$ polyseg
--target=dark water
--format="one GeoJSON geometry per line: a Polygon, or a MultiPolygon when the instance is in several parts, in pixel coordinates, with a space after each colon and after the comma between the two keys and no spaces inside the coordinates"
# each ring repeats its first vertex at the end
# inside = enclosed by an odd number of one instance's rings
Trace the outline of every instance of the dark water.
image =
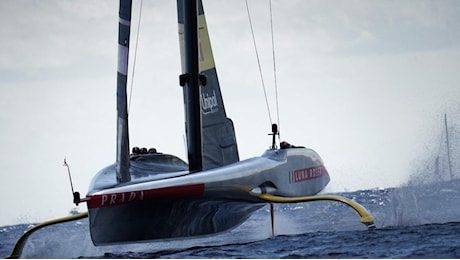
{"type": "MultiPolygon", "coordinates": [[[[276,204],[275,223],[276,237],[271,237],[270,220],[268,206],[258,211],[246,222],[234,230],[221,234],[203,238],[98,247],[93,246],[89,236],[87,219],[47,227],[31,235],[23,253],[23,257],[30,258],[217,258],[460,258],[460,180],[447,182],[398,188],[366,190],[337,194],[358,201],[371,212],[376,220],[377,229],[369,230],[359,222],[359,216],[351,209],[337,202],[317,202],[290,204],[276,204]]],[[[8,256],[16,240],[29,225],[0,226],[0,257],[8,256]]]]}

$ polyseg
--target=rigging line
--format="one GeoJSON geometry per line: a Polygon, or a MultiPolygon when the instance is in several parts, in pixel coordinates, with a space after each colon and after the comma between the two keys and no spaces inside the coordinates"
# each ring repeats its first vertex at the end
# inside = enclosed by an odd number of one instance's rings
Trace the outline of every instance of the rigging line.
{"type": "Polygon", "coordinates": [[[269,1],[270,11],[270,19],[271,31],[272,51],[273,66],[274,80],[275,91],[276,109],[277,116],[278,132],[278,138],[280,141],[280,130],[279,132],[280,127],[280,123],[278,95],[277,81],[276,64],[275,53],[274,36],[273,23],[272,6],[272,2],[271,0],[269,1]]]}
{"type": "Polygon", "coordinates": [[[128,104],[128,113],[129,115],[131,100],[133,88],[134,77],[136,62],[138,45],[140,32],[141,17],[143,4],[143,0],[141,0],[140,4],[139,15],[138,26],[137,31],[135,48],[134,53],[133,66],[131,80],[130,92],[128,104]]]}
{"type": "Polygon", "coordinates": [[[255,37],[254,33],[253,28],[252,22],[249,9],[247,0],[245,0],[248,17],[252,35],[253,42],[257,59],[260,75],[266,103],[269,119],[271,125],[273,122],[271,116],[269,104],[265,86],[262,73],[261,65],[258,53],[255,37]]]}

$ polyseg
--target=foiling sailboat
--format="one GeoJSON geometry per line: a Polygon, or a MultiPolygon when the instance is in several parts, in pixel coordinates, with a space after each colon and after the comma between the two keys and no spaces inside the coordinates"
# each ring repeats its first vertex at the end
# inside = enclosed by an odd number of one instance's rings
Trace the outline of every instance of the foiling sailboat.
{"type": "MultiPolygon", "coordinates": [[[[365,209],[355,202],[336,196],[314,196],[324,189],[331,179],[320,156],[312,149],[290,145],[283,142],[278,149],[274,138],[278,131],[276,125],[272,125],[273,145],[260,156],[240,161],[233,124],[226,114],[215,67],[203,9],[201,1],[178,0],[177,4],[182,70],[180,77],[185,107],[186,132],[188,155],[188,164],[174,155],[159,153],[154,150],[146,153],[134,149],[130,154],[128,128],[127,97],[126,91],[131,17],[131,0],[121,0],[119,14],[117,101],[117,154],[116,163],[103,169],[93,178],[86,196],[81,199],[78,192],[74,193],[74,203],[87,203],[88,212],[43,224],[47,225],[89,216],[91,239],[95,245],[102,245],[164,239],[171,239],[209,235],[232,229],[245,221],[255,211],[269,203],[286,203],[319,200],[333,200],[345,203],[355,209],[361,216],[361,222],[373,226],[373,218],[365,209]]],[[[32,231],[19,241],[11,256],[20,256],[25,239],[32,231]]]]}

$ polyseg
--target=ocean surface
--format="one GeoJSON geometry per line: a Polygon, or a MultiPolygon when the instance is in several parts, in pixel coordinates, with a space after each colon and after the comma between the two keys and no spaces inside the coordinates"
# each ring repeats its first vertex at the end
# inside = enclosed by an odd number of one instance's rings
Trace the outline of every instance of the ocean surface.
{"type": "MultiPolygon", "coordinates": [[[[220,234],[202,238],[97,247],[93,246],[89,234],[87,219],[60,224],[43,228],[31,235],[24,249],[22,257],[27,258],[460,258],[460,180],[426,184],[412,185],[396,188],[364,190],[337,194],[356,201],[366,207],[375,218],[376,229],[370,230],[359,222],[359,215],[352,209],[340,203],[328,201],[290,204],[275,204],[275,237],[271,236],[269,206],[262,208],[243,224],[233,230],[220,234]]],[[[17,239],[31,224],[26,224],[0,227],[0,257],[4,258],[9,255],[17,239]]]]}

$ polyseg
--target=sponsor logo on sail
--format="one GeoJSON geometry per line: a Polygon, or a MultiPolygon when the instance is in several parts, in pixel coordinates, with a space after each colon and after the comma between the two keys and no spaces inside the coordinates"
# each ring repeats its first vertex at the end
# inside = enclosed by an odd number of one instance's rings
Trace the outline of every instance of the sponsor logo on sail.
{"type": "Polygon", "coordinates": [[[213,90],[213,94],[211,96],[207,93],[203,93],[201,94],[202,102],[202,108],[203,114],[207,114],[214,113],[218,111],[218,107],[217,96],[215,92],[215,90],[213,90]]]}

